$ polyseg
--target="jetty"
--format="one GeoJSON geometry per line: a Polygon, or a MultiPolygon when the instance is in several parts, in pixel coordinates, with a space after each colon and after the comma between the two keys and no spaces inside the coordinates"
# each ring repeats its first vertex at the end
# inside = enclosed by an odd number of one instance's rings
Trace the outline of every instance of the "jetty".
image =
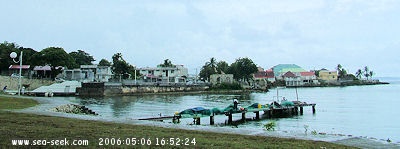
{"type": "Polygon", "coordinates": [[[270,118],[279,117],[283,115],[290,116],[299,115],[303,115],[304,111],[304,107],[311,107],[313,115],[316,113],[315,106],[317,105],[314,103],[309,103],[298,101],[288,101],[284,100],[279,103],[275,101],[269,104],[254,103],[249,106],[245,107],[237,107],[235,103],[230,105],[225,108],[218,108],[206,109],[202,107],[196,107],[189,109],[184,110],[180,112],[175,113],[174,116],[164,116],[148,118],[143,118],[138,120],[154,120],[161,121],[172,118],[172,123],[179,123],[181,118],[193,118],[193,122],[196,126],[201,124],[201,118],[209,117],[210,125],[214,125],[215,123],[214,117],[219,115],[223,115],[227,116],[228,121],[224,123],[232,126],[233,122],[233,114],[241,114],[241,121],[249,120],[246,116],[246,114],[251,113],[255,113],[256,117],[249,119],[252,120],[261,120],[260,112],[263,112],[264,116],[262,117],[270,118]]]}

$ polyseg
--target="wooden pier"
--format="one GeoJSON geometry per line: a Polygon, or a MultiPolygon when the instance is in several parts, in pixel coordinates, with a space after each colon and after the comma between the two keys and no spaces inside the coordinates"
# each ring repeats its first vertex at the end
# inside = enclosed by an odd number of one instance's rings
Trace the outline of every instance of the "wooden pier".
{"type": "MultiPolygon", "coordinates": [[[[283,115],[290,116],[299,115],[303,115],[304,111],[304,107],[312,107],[312,113],[315,114],[316,112],[315,108],[316,104],[314,103],[309,104],[304,102],[294,101],[293,100],[294,105],[290,106],[273,106],[269,108],[261,108],[260,106],[257,108],[252,109],[248,109],[241,111],[230,111],[224,112],[224,115],[228,117],[227,125],[228,124],[229,125],[233,124],[233,119],[232,115],[235,114],[242,114],[241,122],[242,121],[246,122],[246,113],[248,113],[252,112],[256,114],[255,118],[251,119],[257,120],[261,119],[260,116],[260,111],[263,111],[266,118],[271,118],[278,117],[283,115]]],[[[194,116],[193,118],[193,122],[196,126],[201,124],[200,116],[194,116]]],[[[210,124],[210,125],[214,125],[215,124],[215,120],[214,119],[215,115],[213,114],[209,116],[210,124]]],[[[174,123],[179,122],[181,117],[178,115],[174,116],[173,117],[173,121],[174,123]]]]}

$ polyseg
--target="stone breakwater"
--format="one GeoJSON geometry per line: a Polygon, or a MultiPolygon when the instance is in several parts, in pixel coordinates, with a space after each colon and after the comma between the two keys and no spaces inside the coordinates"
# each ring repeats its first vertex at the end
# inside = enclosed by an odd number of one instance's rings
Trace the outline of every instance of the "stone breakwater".
{"type": "Polygon", "coordinates": [[[68,105],[64,105],[60,106],[50,109],[51,111],[58,112],[70,113],[77,114],[83,114],[94,115],[98,115],[98,114],[84,106],[72,104],[66,104],[68,105]]]}

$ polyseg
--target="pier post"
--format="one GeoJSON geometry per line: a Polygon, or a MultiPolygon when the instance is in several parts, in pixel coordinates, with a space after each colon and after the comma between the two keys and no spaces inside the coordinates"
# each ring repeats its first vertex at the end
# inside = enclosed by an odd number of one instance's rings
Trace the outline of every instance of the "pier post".
{"type": "Polygon", "coordinates": [[[245,121],[246,119],[245,115],[246,113],[247,112],[242,112],[242,120],[245,121]]]}
{"type": "Polygon", "coordinates": [[[180,117],[178,116],[174,116],[172,120],[174,124],[175,123],[180,123],[180,117]]]}
{"type": "Polygon", "coordinates": [[[228,125],[232,124],[232,114],[230,112],[228,115],[228,125]]]}
{"type": "Polygon", "coordinates": [[[196,125],[200,125],[200,117],[197,117],[196,120],[196,125]]]}
{"type": "Polygon", "coordinates": [[[315,106],[314,104],[312,107],[312,111],[314,115],[316,113],[315,106]]]}
{"type": "Polygon", "coordinates": [[[274,109],[275,108],[271,107],[268,114],[269,118],[272,118],[274,113],[274,111],[273,113],[274,109]]]}
{"type": "Polygon", "coordinates": [[[300,115],[303,115],[303,107],[301,105],[300,110],[300,115]]]}
{"type": "Polygon", "coordinates": [[[210,125],[214,125],[214,115],[211,115],[210,118],[210,125]]]}
{"type": "Polygon", "coordinates": [[[260,119],[259,112],[260,111],[255,111],[257,112],[253,112],[256,114],[256,118],[254,119],[259,120],[260,119]]]}

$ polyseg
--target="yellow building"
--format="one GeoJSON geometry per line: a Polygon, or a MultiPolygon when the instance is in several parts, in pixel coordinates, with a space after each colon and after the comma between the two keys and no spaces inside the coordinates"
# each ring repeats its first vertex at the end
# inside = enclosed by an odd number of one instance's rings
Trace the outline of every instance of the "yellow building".
{"type": "Polygon", "coordinates": [[[338,76],[337,71],[336,71],[320,70],[319,73],[318,79],[321,80],[329,82],[336,81],[338,80],[338,76]]]}

